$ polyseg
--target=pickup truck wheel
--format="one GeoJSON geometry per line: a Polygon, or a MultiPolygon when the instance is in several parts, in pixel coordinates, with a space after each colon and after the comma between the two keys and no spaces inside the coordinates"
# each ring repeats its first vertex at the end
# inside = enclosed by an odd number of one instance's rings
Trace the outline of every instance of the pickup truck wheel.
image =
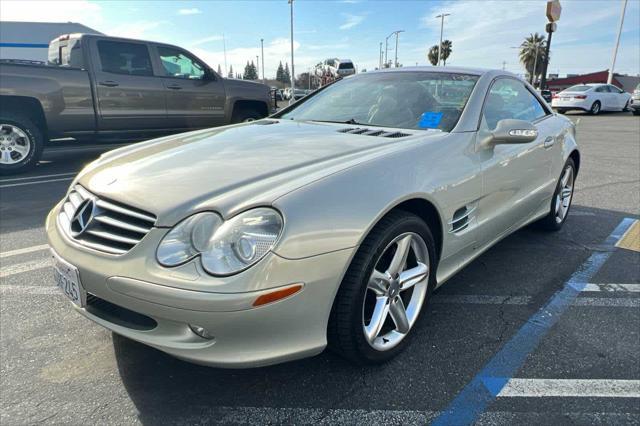
{"type": "Polygon", "coordinates": [[[3,112],[0,116],[0,175],[24,172],[34,167],[40,158],[43,150],[43,135],[39,128],[27,117],[17,114],[3,112]]]}
{"type": "Polygon", "coordinates": [[[238,123],[249,122],[257,120],[263,118],[262,114],[256,110],[245,108],[246,109],[241,109],[235,112],[232,119],[232,123],[238,123]]]}

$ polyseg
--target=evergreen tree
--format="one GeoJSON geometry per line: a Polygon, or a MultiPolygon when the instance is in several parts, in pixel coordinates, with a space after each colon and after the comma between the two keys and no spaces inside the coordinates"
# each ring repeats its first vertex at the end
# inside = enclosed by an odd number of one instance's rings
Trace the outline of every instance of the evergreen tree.
{"type": "Polygon", "coordinates": [[[277,69],[276,76],[276,81],[280,82],[284,82],[283,76],[284,74],[284,70],[281,60],[277,69]]]}
{"type": "Polygon", "coordinates": [[[291,80],[291,75],[289,70],[288,63],[287,64],[286,62],[285,67],[283,74],[283,82],[290,82],[291,80]]]}
{"type": "Polygon", "coordinates": [[[228,74],[228,78],[234,78],[233,66],[231,64],[229,70],[228,74]]]}
{"type": "Polygon", "coordinates": [[[222,72],[220,64],[218,64],[218,66],[217,71],[218,75],[222,75],[222,72]]]}

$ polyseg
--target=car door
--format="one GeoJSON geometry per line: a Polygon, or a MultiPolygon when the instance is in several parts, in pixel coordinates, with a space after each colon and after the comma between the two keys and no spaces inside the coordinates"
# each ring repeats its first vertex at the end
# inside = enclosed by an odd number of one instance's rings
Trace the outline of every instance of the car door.
{"type": "Polygon", "coordinates": [[[617,87],[612,85],[607,85],[610,92],[615,106],[613,107],[617,110],[623,110],[626,105],[629,98],[628,94],[621,89],[617,87]]]}
{"type": "Polygon", "coordinates": [[[166,127],[166,112],[164,87],[161,79],[155,76],[148,47],[145,43],[128,42],[104,39],[97,39],[92,41],[93,45],[93,55],[96,103],[98,119],[98,131],[138,131],[148,129],[161,129],[166,127]]]}
{"type": "Polygon", "coordinates": [[[479,204],[480,242],[489,243],[514,230],[542,210],[548,208],[555,184],[555,177],[551,176],[553,152],[559,148],[556,138],[560,128],[556,122],[554,116],[520,80],[508,77],[500,77],[493,82],[484,103],[476,146],[480,160],[483,178],[483,194],[479,204]],[[482,147],[482,142],[496,127],[499,121],[504,119],[518,119],[531,122],[538,129],[538,136],[535,141],[524,144],[501,144],[482,147]]]}
{"type": "Polygon", "coordinates": [[[603,111],[604,110],[613,110],[617,109],[617,97],[615,93],[611,93],[610,89],[608,85],[604,85],[597,87],[595,91],[599,94],[601,101],[603,111]]]}
{"type": "Polygon", "coordinates": [[[160,69],[163,73],[163,81],[167,106],[167,120],[174,128],[197,128],[210,127],[225,124],[225,89],[223,79],[208,68],[205,64],[189,53],[183,50],[172,46],[156,45],[155,50],[160,69]]]}

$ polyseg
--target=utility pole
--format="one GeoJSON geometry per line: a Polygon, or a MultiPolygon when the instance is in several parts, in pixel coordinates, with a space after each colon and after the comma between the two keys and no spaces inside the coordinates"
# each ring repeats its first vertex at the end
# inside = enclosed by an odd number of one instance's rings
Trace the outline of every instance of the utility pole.
{"type": "Polygon", "coordinates": [[[294,35],[293,31],[294,27],[293,14],[293,4],[294,0],[288,0],[290,7],[290,27],[291,49],[291,91],[292,95],[291,99],[295,100],[293,95],[295,87],[295,81],[294,60],[294,41],[293,37],[294,35]]]}
{"type": "Polygon", "coordinates": [[[441,24],[440,41],[438,47],[438,59],[437,66],[440,66],[440,64],[442,53],[443,30],[444,23],[444,19],[446,16],[450,16],[450,14],[448,13],[440,13],[442,14],[436,16],[436,18],[441,18],[441,24]]]}
{"type": "Polygon", "coordinates": [[[395,55],[395,65],[394,65],[397,69],[398,65],[398,40],[399,34],[400,32],[404,32],[404,30],[400,30],[395,32],[396,36],[395,55]]]}
{"type": "Polygon", "coordinates": [[[222,35],[223,47],[224,57],[225,75],[226,75],[228,71],[227,68],[227,64],[226,47],[226,43],[224,33],[222,35]]]}
{"type": "Polygon", "coordinates": [[[506,61],[503,60],[502,65],[502,70],[504,71],[506,67],[506,61]]]}
{"type": "Polygon", "coordinates": [[[264,52],[263,41],[264,41],[261,37],[261,47],[262,69],[262,80],[264,85],[265,83],[265,77],[264,72],[265,74],[264,63],[264,52]]]}
{"type": "Polygon", "coordinates": [[[394,31],[385,38],[385,51],[384,60],[385,68],[388,63],[388,39],[395,34],[396,36],[396,63],[397,61],[397,34],[401,32],[404,32],[404,30],[398,30],[394,31]]]}
{"type": "MultiPolygon", "coordinates": [[[[560,18],[562,8],[560,4],[560,0],[548,0],[546,7],[546,15],[549,22],[546,25],[546,31],[548,34],[547,43],[545,49],[545,54],[542,75],[539,88],[541,90],[545,89],[547,72],[549,60],[550,47],[552,38],[552,33],[556,31],[557,27],[556,23],[560,18]]],[[[534,73],[535,75],[535,68],[534,73]]]]}
{"type": "Polygon", "coordinates": [[[259,79],[260,72],[259,67],[259,57],[260,56],[256,55],[256,79],[259,79]]]}
{"type": "Polygon", "coordinates": [[[382,47],[382,42],[380,42],[379,53],[379,69],[382,69],[383,54],[382,47]]]}
{"type": "Polygon", "coordinates": [[[607,83],[612,84],[613,77],[616,58],[620,40],[622,30],[624,21],[624,17],[626,9],[627,4],[627,0],[623,0],[622,5],[622,9],[620,18],[620,22],[613,54],[611,66],[609,71],[607,83]]]}

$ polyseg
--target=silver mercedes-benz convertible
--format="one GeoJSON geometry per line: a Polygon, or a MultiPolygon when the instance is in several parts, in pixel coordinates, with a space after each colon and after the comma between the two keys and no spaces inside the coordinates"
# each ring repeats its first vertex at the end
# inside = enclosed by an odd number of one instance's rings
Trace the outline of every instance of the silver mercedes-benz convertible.
{"type": "Polygon", "coordinates": [[[331,84],[267,119],[160,138],[108,152],[79,172],[62,201],[49,214],[46,226],[55,266],[55,282],[70,299],[76,311],[114,332],[192,362],[221,367],[254,367],[315,355],[327,347],[359,363],[381,363],[395,356],[406,347],[433,290],[502,238],[533,222],[541,229],[559,230],[567,219],[580,160],[574,126],[568,119],[555,113],[528,83],[504,71],[429,67],[397,69],[363,73],[331,84]]]}

